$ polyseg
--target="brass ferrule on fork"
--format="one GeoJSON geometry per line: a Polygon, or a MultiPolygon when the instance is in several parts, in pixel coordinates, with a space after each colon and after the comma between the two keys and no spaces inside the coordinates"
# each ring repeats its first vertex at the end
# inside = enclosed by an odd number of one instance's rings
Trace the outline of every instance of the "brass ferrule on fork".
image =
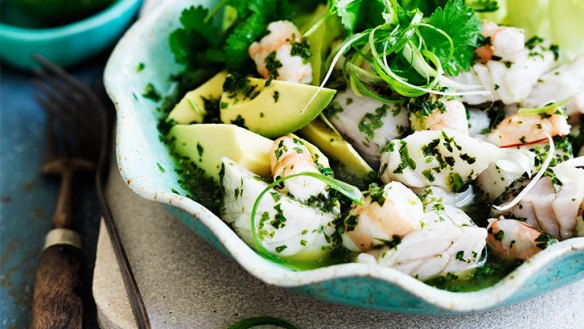
{"type": "Polygon", "coordinates": [[[45,243],[43,251],[55,245],[69,245],[74,247],[78,249],[82,249],[82,244],[80,235],[76,232],[69,229],[61,228],[55,228],[48,233],[45,238],[45,243]]]}

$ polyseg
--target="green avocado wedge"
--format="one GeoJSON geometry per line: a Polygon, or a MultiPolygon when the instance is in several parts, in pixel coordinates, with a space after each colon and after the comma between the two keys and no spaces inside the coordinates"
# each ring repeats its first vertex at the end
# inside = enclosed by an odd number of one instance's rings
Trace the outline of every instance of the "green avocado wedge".
{"type": "Polygon", "coordinates": [[[340,135],[327,126],[322,120],[318,119],[313,121],[302,129],[299,133],[312,143],[313,143],[329,157],[338,161],[347,167],[353,174],[367,179],[374,171],[349,143],[340,135]]]}
{"type": "Polygon", "coordinates": [[[221,158],[226,157],[258,175],[265,177],[271,176],[269,151],[273,144],[272,140],[268,139],[243,128],[234,125],[218,124],[197,124],[185,125],[177,124],[170,130],[169,135],[172,141],[171,148],[181,156],[187,157],[218,183],[220,179],[219,174],[222,162],[221,158]]]}
{"type": "Polygon", "coordinates": [[[209,101],[214,100],[216,101],[220,98],[223,91],[223,86],[227,73],[222,71],[197,88],[185,94],[185,96],[175,106],[168,116],[167,121],[173,121],[180,124],[202,123],[207,112],[205,108],[205,100],[209,101]]]}
{"type": "Polygon", "coordinates": [[[221,97],[220,104],[221,121],[228,124],[232,123],[244,127],[265,137],[274,138],[293,132],[303,127],[316,118],[329,103],[337,92],[331,89],[282,81],[253,78],[246,78],[245,83],[237,82],[238,89],[225,89],[221,97]]]}

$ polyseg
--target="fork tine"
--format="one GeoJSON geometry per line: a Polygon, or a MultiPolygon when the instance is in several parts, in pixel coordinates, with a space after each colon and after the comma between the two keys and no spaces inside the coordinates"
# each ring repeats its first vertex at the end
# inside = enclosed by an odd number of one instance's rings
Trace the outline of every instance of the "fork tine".
{"type": "Polygon", "coordinates": [[[83,98],[76,90],[72,91],[69,85],[64,83],[58,79],[49,75],[45,72],[40,70],[34,71],[44,83],[39,83],[35,84],[35,87],[48,96],[48,100],[61,104],[65,115],[74,117],[74,122],[84,126],[85,131],[93,135],[91,136],[96,136],[98,129],[95,124],[95,114],[91,113],[91,111],[81,111],[78,109],[87,106],[88,100],[83,98]]]}
{"type": "Polygon", "coordinates": [[[58,119],[80,139],[85,144],[90,142],[89,138],[82,128],[75,124],[74,119],[66,115],[52,102],[39,94],[34,94],[34,98],[38,101],[42,108],[46,110],[50,115],[52,115],[58,119]]]}
{"type": "Polygon", "coordinates": [[[56,157],[55,143],[56,137],[56,121],[55,117],[51,113],[47,113],[48,118],[49,122],[48,121],[47,136],[47,140],[45,148],[45,152],[44,156],[43,163],[47,163],[54,160],[56,157]]]}
{"type": "Polygon", "coordinates": [[[33,56],[47,71],[52,73],[66,81],[74,88],[84,94],[84,96],[93,100],[96,100],[96,95],[90,90],[84,84],[68,73],[65,70],[37,54],[33,54],[33,56]]]}
{"type": "Polygon", "coordinates": [[[97,95],[84,84],[68,73],[60,67],[37,54],[33,54],[33,56],[37,62],[38,62],[48,71],[60,77],[71,84],[72,88],[75,88],[86,97],[92,101],[91,103],[96,105],[96,115],[99,115],[101,120],[107,121],[108,116],[107,111],[99,99],[97,95]]]}

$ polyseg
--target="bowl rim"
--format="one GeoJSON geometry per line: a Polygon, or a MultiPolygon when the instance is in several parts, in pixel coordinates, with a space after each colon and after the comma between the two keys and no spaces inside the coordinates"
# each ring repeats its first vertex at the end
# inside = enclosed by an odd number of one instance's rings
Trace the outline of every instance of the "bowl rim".
{"type": "Polygon", "coordinates": [[[42,28],[36,29],[19,27],[6,24],[0,23],[0,32],[8,37],[25,39],[31,41],[43,40],[61,38],[80,33],[103,26],[108,22],[122,15],[143,0],[117,0],[106,8],[91,16],[73,22],[65,25],[47,28],[42,28]]]}
{"type": "Polygon", "coordinates": [[[160,6],[156,12],[141,19],[134,24],[119,42],[108,61],[104,74],[104,79],[106,90],[117,110],[116,139],[117,164],[121,176],[132,191],[144,199],[183,210],[206,227],[212,233],[227,252],[248,272],[266,283],[281,287],[291,288],[323,283],[337,279],[355,277],[378,279],[398,287],[427,303],[444,310],[458,312],[480,311],[497,306],[516,292],[537,272],[556,259],[568,254],[584,251],[584,237],[572,238],[550,246],[526,261],[494,285],[475,292],[453,292],[436,288],[397,270],[375,264],[353,263],[346,263],[297,272],[286,269],[262,257],[240,239],[232,229],[216,215],[195,201],[175,193],[157,190],[145,183],[143,172],[135,171],[132,159],[124,155],[126,149],[131,153],[131,147],[136,131],[132,128],[143,129],[137,123],[138,112],[131,107],[122,107],[123,100],[132,97],[115,86],[120,85],[118,68],[128,59],[122,47],[145,31],[150,31],[159,20],[165,8],[171,5],[170,1],[160,6]]]}

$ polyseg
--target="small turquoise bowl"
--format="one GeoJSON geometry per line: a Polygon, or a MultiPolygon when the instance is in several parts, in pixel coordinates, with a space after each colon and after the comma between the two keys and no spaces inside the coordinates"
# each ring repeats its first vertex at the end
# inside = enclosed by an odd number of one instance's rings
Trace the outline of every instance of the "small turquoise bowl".
{"type": "Polygon", "coordinates": [[[169,212],[215,247],[231,257],[250,273],[268,284],[289,289],[327,302],[343,304],[379,311],[426,314],[449,314],[480,311],[516,303],[550,291],[564,285],[584,278],[584,237],[572,238],[550,246],[525,262],[506,277],[494,285],[476,292],[452,292],[438,289],[394,269],[373,264],[353,263],[340,264],[304,271],[291,271],[260,256],[242,241],[226,223],[202,205],[177,193],[187,194],[178,184],[180,177],[173,169],[173,160],[168,150],[159,137],[157,103],[140,96],[148,85],[152,85],[163,95],[169,94],[176,87],[173,80],[168,78],[179,73],[183,68],[176,63],[169,47],[168,34],[179,26],[179,16],[184,9],[193,5],[214,6],[218,0],[174,0],[164,2],[155,12],[139,20],[125,35],[114,50],[107,65],[104,76],[105,86],[117,109],[117,120],[116,149],[118,166],[122,177],[132,190],[143,198],[162,204],[169,212]]]}
{"type": "Polygon", "coordinates": [[[31,55],[37,53],[61,66],[69,66],[79,63],[113,45],[128,26],[135,16],[143,0],[118,0],[109,7],[90,17],[65,25],[52,28],[24,28],[0,23],[0,59],[11,66],[23,69],[31,69],[38,65],[33,59],[31,55]]]}

